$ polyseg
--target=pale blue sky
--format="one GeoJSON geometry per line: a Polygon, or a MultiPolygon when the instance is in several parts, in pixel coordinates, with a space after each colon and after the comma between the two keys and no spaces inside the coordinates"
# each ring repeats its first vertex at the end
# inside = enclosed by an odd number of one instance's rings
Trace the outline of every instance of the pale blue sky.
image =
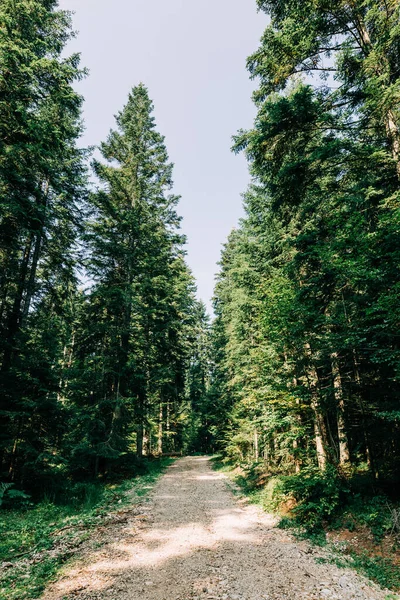
{"type": "Polygon", "coordinates": [[[75,11],[74,27],[79,33],[68,49],[82,53],[82,65],[89,68],[90,76],[78,86],[85,99],[84,116],[86,127],[83,144],[97,146],[114,126],[114,116],[124,105],[131,88],[141,82],[147,86],[154,103],[158,130],[164,135],[171,160],[175,163],[174,177],[176,193],[183,195],[178,211],[183,217],[182,229],[188,238],[188,263],[196,279],[199,297],[205,301],[209,309],[222,244],[242,214],[241,195],[250,181],[244,156],[235,156],[230,151],[232,135],[240,128],[251,127],[255,112],[250,96],[255,84],[250,81],[245,67],[246,57],[256,49],[266,23],[266,15],[257,13],[255,0],[72,0],[59,0],[60,8],[75,11]]]}

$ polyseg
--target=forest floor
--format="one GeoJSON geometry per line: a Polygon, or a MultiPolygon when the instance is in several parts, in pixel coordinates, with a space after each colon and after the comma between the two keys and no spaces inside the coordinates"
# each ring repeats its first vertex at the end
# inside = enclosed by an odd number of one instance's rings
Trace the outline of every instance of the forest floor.
{"type": "Polygon", "coordinates": [[[97,550],[92,548],[64,572],[61,578],[46,590],[44,600],[301,600],[382,600],[395,597],[351,570],[340,569],[330,562],[326,551],[305,541],[297,541],[285,531],[277,528],[275,518],[235,495],[227,477],[210,469],[210,459],[203,457],[191,457],[177,460],[159,481],[150,495],[138,510],[137,503],[125,509],[120,521],[111,528],[105,528],[97,550]]]}

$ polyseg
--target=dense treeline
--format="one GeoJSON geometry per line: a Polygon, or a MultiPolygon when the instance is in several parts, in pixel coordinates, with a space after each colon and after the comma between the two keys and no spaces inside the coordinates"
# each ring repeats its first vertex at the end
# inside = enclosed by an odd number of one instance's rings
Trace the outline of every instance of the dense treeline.
{"type": "Polygon", "coordinates": [[[215,294],[214,355],[211,389],[220,399],[216,434],[225,452],[237,462],[263,461],[270,473],[292,474],[318,466],[321,471],[338,466],[343,474],[356,467],[368,469],[375,479],[399,478],[400,447],[399,363],[400,222],[399,185],[400,169],[400,7],[398,1],[364,0],[355,2],[258,0],[259,7],[270,19],[259,49],[248,60],[249,71],[260,83],[254,99],[258,113],[252,130],[238,132],[233,149],[246,152],[253,180],[245,198],[246,216],[225,245],[215,294]]]}
{"type": "Polygon", "coordinates": [[[400,149],[400,8],[397,1],[361,0],[355,2],[258,0],[259,8],[270,17],[259,49],[248,59],[249,72],[260,82],[254,98],[258,112],[253,129],[237,134],[234,149],[247,154],[253,180],[245,196],[246,215],[225,246],[215,292],[215,320],[211,327],[204,306],[195,299],[195,286],[185,261],[184,239],[176,209],[179,198],[172,193],[172,168],[163,139],[155,127],[152,102],[144,85],[135,86],[106,141],[100,145],[100,158],[88,165],[90,154],[80,148],[82,98],[74,91],[74,83],[85,75],[77,55],[65,58],[65,47],[72,34],[70,14],[57,9],[57,0],[3,0],[0,13],[0,481],[14,482],[29,491],[39,491],[72,479],[86,478],[134,468],[141,456],[183,450],[209,452],[219,448],[236,462],[260,461],[272,473],[293,474],[317,467],[322,473],[333,467],[343,474],[365,469],[376,479],[398,478],[400,408],[398,399],[399,361],[400,222],[399,207],[400,149]],[[97,180],[96,190],[88,183],[92,172],[97,180]]]}
{"type": "Polygon", "coordinates": [[[190,443],[189,415],[191,389],[199,385],[199,343],[207,328],[203,307],[195,299],[194,281],[185,263],[184,238],[179,232],[180,219],[175,211],[179,198],[172,194],[172,172],[163,138],[156,130],[149,95],[143,84],[133,89],[126,105],[117,117],[116,128],[100,148],[102,159],[92,163],[99,189],[90,191],[87,153],[79,149],[82,99],[73,89],[74,82],[86,74],[79,66],[79,55],[64,58],[65,46],[71,36],[70,14],[57,9],[57,0],[3,0],[0,9],[0,328],[0,482],[13,481],[29,492],[58,487],[69,478],[86,478],[133,466],[139,456],[180,450],[190,443]]]}

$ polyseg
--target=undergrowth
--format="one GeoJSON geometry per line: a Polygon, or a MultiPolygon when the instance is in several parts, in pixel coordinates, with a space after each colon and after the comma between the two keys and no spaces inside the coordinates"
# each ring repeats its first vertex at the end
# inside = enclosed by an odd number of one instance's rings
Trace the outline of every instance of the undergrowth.
{"type": "Polygon", "coordinates": [[[137,477],[117,483],[87,483],[71,484],[68,497],[61,502],[48,497],[36,505],[26,504],[17,508],[0,508],[0,600],[22,600],[38,597],[46,585],[57,573],[62,565],[78,551],[81,544],[91,535],[91,531],[100,525],[104,517],[120,510],[135,499],[146,495],[158,477],[174,459],[168,458],[146,462],[145,473],[137,477]]]}

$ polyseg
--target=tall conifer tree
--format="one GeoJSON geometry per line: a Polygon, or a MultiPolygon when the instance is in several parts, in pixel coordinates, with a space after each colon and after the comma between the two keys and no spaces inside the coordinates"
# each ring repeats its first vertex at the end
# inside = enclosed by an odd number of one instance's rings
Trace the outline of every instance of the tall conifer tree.
{"type": "Polygon", "coordinates": [[[178,231],[180,221],[175,209],[179,198],[171,194],[172,170],[162,136],[156,131],[152,103],[143,84],[132,90],[126,105],[117,117],[117,130],[111,132],[106,142],[101,145],[101,152],[106,162],[94,162],[94,169],[102,185],[98,192],[92,196],[93,212],[88,239],[91,251],[87,269],[94,282],[86,310],[85,334],[81,341],[84,347],[81,352],[82,370],[88,380],[83,408],[98,424],[86,438],[86,451],[95,455],[97,467],[101,459],[116,458],[136,445],[136,452],[140,456],[154,448],[154,424],[158,419],[158,447],[162,450],[163,421],[170,434],[178,402],[185,385],[186,336],[193,295],[193,285],[183,258],[183,237],[178,231]]]}

